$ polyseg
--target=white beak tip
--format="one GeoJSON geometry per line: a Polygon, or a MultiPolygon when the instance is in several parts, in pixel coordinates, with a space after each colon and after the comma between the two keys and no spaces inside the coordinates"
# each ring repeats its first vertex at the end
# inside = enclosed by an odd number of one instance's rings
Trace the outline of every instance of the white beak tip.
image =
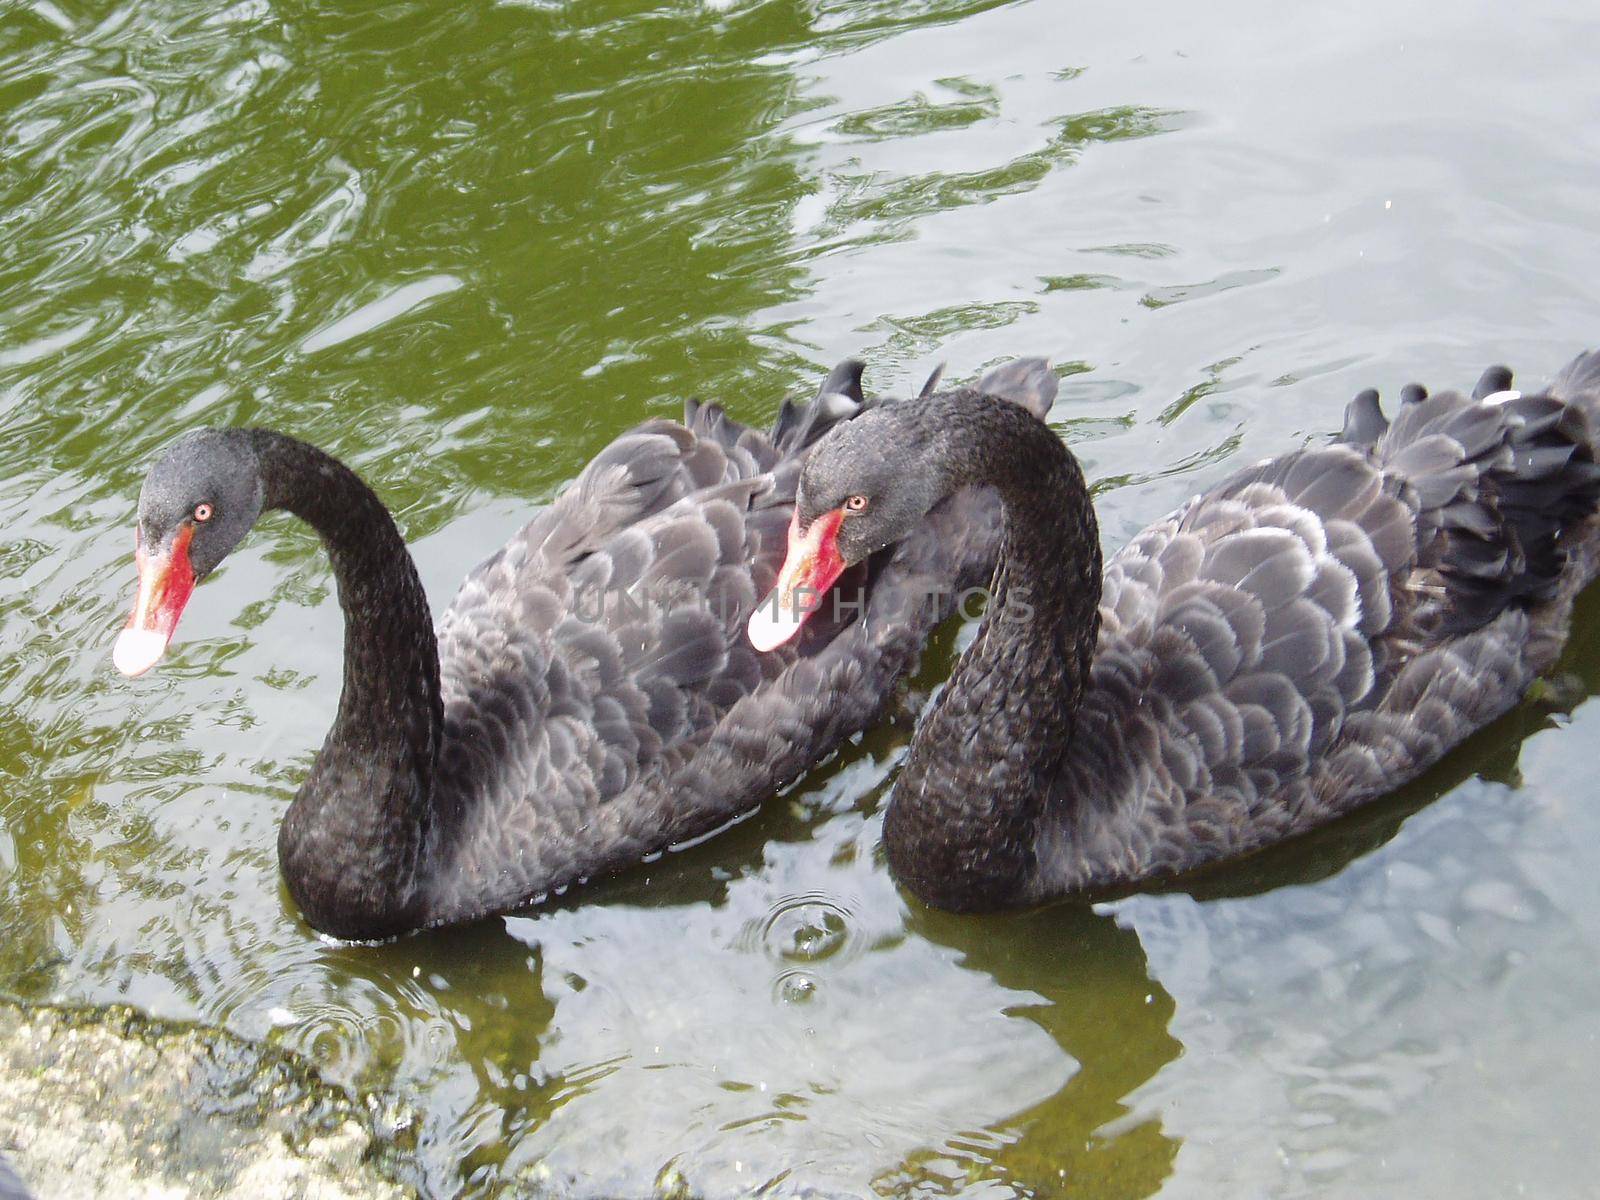
{"type": "Polygon", "coordinates": [[[802,626],[804,620],[778,612],[780,606],[768,600],[758,607],[749,620],[747,631],[750,642],[760,652],[768,652],[782,645],[793,637],[802,626]]]}
{"type": "Polygon", "coordinates": [[[157,631],[130,627],[122,630],[115,642],[112,658],[117,670],[127,677],[136,677],[146,672],[158,662],[167,647],[168,639],[157,631]]]}

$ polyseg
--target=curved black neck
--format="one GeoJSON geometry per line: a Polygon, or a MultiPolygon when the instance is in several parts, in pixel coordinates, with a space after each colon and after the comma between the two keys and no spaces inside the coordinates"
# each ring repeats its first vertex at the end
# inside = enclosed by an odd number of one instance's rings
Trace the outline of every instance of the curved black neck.
{"type": "Polygon", "coordinates": [[[418,888],[418,867],[428,843],[432,787],[442,724],[437,643],[428,604],[414,564],[388,510],[364,482],[340,462],[312,446],[269,431],[250,431],[264,488],[264,509],[283,508],[310,524],[320,535],[330,559],[345,620],[343,683],[337,717],[281,828],[280,857],[293,898],[314,926],[337,936],[356,939],[382,938],[417,926],[423,900],[418,888]]]}
{"type": "Polygon", "coordinates": [[[1058,777],[1066,757],[1098,636],[1102,570],[1097,524],[1082,470],[1066,446],[1045,424],[1016,405],[964,389],[932,401],[924,418],[940,431],[934,443],[945,473],[945,492],[983,483],[999,490],[1004,508],[1004,540],[985,620],[913,741],[885,820],[885,846],[896,875],[923,899],[952,910],[990,908],[1025,899],[1021,892],[1033,872],[1040,811],[1048,783],[1058,777]]]}

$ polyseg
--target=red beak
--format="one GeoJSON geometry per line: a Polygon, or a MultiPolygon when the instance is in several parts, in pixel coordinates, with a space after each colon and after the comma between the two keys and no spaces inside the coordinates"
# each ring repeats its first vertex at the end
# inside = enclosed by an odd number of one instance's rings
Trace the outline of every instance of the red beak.
{"type": "Polygon", "coordinates": [[[748,624],[750,642],[760,651],[770,651],[790,640],[800,629],[808,617],[821,607],[825,594],[846,567],[837,545],[837,533],[845,512],[841,509],[825,513],[816,519],[804,533],[799,529],[798,510],[791,522],[786,559],[773,589],[758,605],[748,624]]]}
{"type": "Polygon", "coordinates": [[[136,544],[136,562],[139,573],[139,586],[133,610],[114,647],[113,660],[117,669],[127,676],[138,676],[153,667],[164,652],[194,588],[194,575],[188,551],[194,528],[185,524],[174,537],[166,553],[146,553],[140,538],[136,544]]]}

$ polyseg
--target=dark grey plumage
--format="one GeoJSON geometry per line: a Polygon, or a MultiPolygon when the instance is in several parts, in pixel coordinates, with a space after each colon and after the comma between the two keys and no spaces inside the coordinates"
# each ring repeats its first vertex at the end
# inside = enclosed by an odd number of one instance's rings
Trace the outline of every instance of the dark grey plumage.
{"type": "Polygon", "coordinates": [[[191,480],[228,492],[208,463],[230,460],[232,492],[215,499],[217,515],[194,535],[193,552],[216,561],[236,542],[206,541],[234,508],[249,509],[239,536],[261,509],[288,508],[318,529],[330,556],[346,621],[344,678],[338,716],[280,830],[280,861],[290,890],[311,925],[342,938],[372,939],[507,911],[709,832],[742,814],[873,721],[949,604],[909,606],[903,597],[923,589],[959,590],[987,579],[999,547],[999,505],[991,493],[953,497],[907,537],[839,581],[866,599],[778,655],[758,655],[742,636],[745,621],[781,565],[800,463],[819,437],[862,411],[861,364],[848,361],[833,372],[813,402],[785,404],[770,435],[741,427],[714,404],[689,403],[684,424],[653,419],[609,444],[558,499],[468,577],[435,632],[412,561],[384,505],[351,471],[313,447],[268,431],[210,431],[185,438],[153,469],[140,503],[146,545],[158,545],[201,499],[191,480]]]}
{"type": "MultiPolygon", "coordinates": [[[[942,907],[986,910],[1175,875],[1314,827],[1413,778],[1474,730],[1506,711],[1556,658],[1567,633],[1572,598],[1597,572],[1600,479],[1592,421],[1600,414],[1600,356],[1578,357],[1542,395],[1515,394],[1504,367],[1489,370],[1472,397],[1409,386],[1391,424],[1370,391],[1352,401],[1341,440],[1251,466],[1145,530],[1101,569],[1089,494],[1071,454],[1047,428],[971,389],[940,394],[919,407],[895,406],[867,415],[909,448],[896,473],[936,481],[932,496],[973,481],[996,485],[1006,506],[1006,537],[988,618],[915,738],[889,804],[883,837],[892,869],[916,894],[942,907]],[[1022,595],[1031,611],[1008,620],[1022,595]]],[[[871,478],[857,428],[843,427],[823,442],[804,471],[802,512],[814,477],[846,495],[871,478]]]]}

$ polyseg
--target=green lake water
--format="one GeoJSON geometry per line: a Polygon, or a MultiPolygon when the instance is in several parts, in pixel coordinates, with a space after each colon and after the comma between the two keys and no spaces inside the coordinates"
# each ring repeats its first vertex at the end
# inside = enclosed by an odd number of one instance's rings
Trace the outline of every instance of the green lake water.
{"type": "Polygon", "coordinates": [[[908,390],[942,360],[959,379],[1011,354],[1050,354],[1064,377],[1053,421],[1095,479],[1107,549],[1233,468],[1326,435],[1361,386],[1468,385],[1494,360],[1537,380],[1600,339],[1600,17],[1590,4],[1409,1],[1353,6],[850,0],[525,0],[495,4],[0,0],[0,993],[213,1023],[309,1056],[330,1080],[413,1106],[416,1180],[429,1196],[840,1195],[939,1197],[1592,1196],[1600,1050],[1600,803],[1589,757],[1600,738],[1600,596],[1585,602],[1560,685],[1469,742],[1419,785],[1324,833],[1166,894],[982,920],[930,912],[896,890],[877,852],[882,803],[916,711],[971,628],[945,631],[895,720],[725,834],[538,912],[368,949],[325,943],[300,922],[277,877],[275,830],[338,699],[341,619],[315,536],[282,516],[265,522],[192,602],[168,662],[138,682],[114,675],[108,650],[131,600],[134,498],[152,454],[200,423],[264,423],[314,441],[359,468],[396,512],[435,603],[618,431],[702,395],[762,422],[844,355],[863,355],[875,390],[908,390]]]}

